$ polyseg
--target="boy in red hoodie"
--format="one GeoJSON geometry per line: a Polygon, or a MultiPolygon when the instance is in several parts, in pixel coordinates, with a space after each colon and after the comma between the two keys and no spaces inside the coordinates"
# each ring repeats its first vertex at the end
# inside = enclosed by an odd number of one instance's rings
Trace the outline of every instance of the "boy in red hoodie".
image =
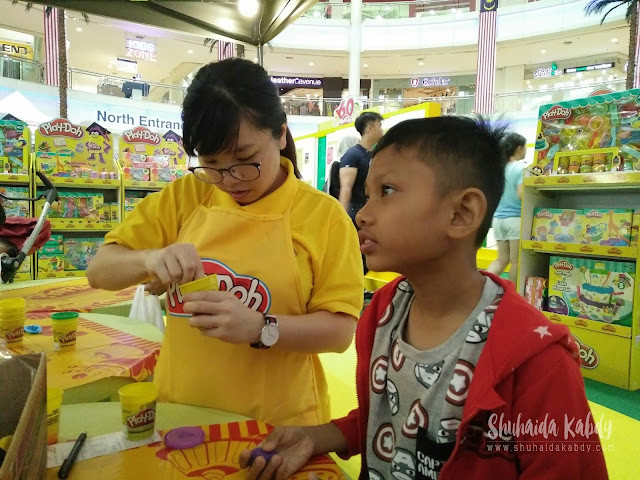
{"type": "MultiPolygon", "coordinates": [[[[312,455],[336,452],[346,457],[361,453],[362,462],[361,479],[442,479],[555,479],[572,480],[607,479],[607,473],[599,439],[586,398],[577,358],[577,348],[566,327],[550,323],[543,315],[525,302],[510,283],[476,268],[476,253],[491,224],[492,216],[503,192],[505,160],[500,153],[500,141],[504,131],[490,128],[484,121],[458,117],[409,120],[392,128],[376,146],[366,183],[369,201],[357,216],[362,250],[372,271],[399,271],[403,276],[378,291],[359,322],[356,335],[358,407],[346,417],[318,427],[285,427],[276,429],[261,445],[262,450],[279,452],[268,461],[259,456],[249,468],[248,478],[284,480],[304,465],[312,455]]],[[[249,467],[249,451],[240,456],[240,465],[249,467]]]]}

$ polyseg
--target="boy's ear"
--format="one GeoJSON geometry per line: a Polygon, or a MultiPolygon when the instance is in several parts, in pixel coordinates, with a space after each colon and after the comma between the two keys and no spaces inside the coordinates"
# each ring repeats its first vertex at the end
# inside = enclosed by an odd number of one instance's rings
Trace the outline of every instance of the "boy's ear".
{"type": "Polygon", "coordinates": [[[487,210],[487,201],[483,192],[477,188],[470,188],[454,193],[452,198],[453,208],[453,216],[449,226],[449,237],[453,239],[462,239],[472,235],[475,241],[476,233],[480,228],[484,220],[487,210]]]}

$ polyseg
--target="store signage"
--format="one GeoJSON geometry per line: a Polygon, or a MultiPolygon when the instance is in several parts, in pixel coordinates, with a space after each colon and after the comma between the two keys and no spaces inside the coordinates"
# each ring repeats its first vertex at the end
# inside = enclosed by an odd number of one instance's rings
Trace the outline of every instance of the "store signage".
{"type": "Polygon", "coordinates": [[[117,58],[116,63],[116,68],[118,71],[130,73],[135,74],[138,72],[137,63],[135,60],[129,60],[121,58],[117,58]]]}
{"type": "Polygon", "coordinates": [[[122,138],[128,143],[142,143],[156,146],[160,144],[161,140],[159,134],[150,130],[145,127],[140,126],[126,131],[122,134],[122,138]]]}
{"type": "Polygon", "coordinates": [[[546,78],[548,77],[562,75],[562,71],[559,71],[556,63],[554,63],[548,67],[541,67],[536,70],[533,75],[534,78],[546,78]]]}
{"type": "Polygon", "coordinates": [[[360,101],[353,97],[348,97],[343,99],[339,105],[334,111],[334,125],[337,126],[347,124],[353,122],[358,117],[362,110],[362,105],[360,101]]]}
{"type": "Polygon", "coordinates": [[[449,86],[452,80],[448,77],[425,77],[423,78],[411,78],[410,83],[411,87],[416,88],[421,86],[424,87],[432,87],[449,86]]]}
{"type": "Polygon", "coordinates": [[[605,63],[583,66],[579,67],[573,67],[564,69],[564,73],[567,74],[580,72],[591,71],[602,70],[611,68],[615,67],[615,62],[611,62],[605,63]]]}
{"type": "Polygon", "coordinates": [[[33,60],[34,54],[33,46],[26,44],[18,43],[2,40],[0,40],[0,54],[29,60],[33,60]]]}
{"type": "Polygon", "coordinates": [[[288,77],[284,76],[276,77],[272,76],[271,81],[277,85],[283,87],[303,87],[322,88],[322,79],[316,78],[310,78],[288,77]]]}
{"type": "Polygon", "coordinates": [[[82,127],[74,124],[65,119],[57,119],[41,124],[39,128],[40,133],[44,136],[61,136],[76,139],[81,139],[84,135],[84,131],[82,127]]]}
{"type": "Polygon", "coordinates": [[[156,46],[155,42],[151,42],[144,40],[130,38],[126,38],[126,49],[127,51],[126,56],[129,58],[133,58],[156,62],[156,46]]]}

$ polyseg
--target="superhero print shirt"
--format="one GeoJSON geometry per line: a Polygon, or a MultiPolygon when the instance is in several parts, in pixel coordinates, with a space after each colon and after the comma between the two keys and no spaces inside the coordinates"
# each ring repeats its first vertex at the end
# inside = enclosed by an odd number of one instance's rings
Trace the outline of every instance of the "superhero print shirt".
{"type": "Polygon", "coordinates": [[[404,341],[403,336],[414,294],[411,284],[405,280],[398,284],[393,300],[378,325],[372,352],[370,371],[370,406],[367,429],[367,460],[370,480],[387,479],[408,480],[437,479],[439,472],[453,450],[466,398],[480,354],[487,339],[493,316],[505,291],[488,277],[480,301],[468,318],[453,336],[437,347],[427,351],[419,351],[404,341]]]}

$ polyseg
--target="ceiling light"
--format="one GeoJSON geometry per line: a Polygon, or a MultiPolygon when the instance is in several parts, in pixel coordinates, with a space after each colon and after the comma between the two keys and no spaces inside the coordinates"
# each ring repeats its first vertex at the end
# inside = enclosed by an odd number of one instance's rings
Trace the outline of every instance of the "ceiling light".
{"type": "Polygon", "coordinates": [[[546,50],[543,49],[539,52],[542,54],[546,54],[547,53],[546,50]]]}
{"type": "Polygon", "coordinates": [[[417,18],[420,18],[422,14],[421,12],[417,12],[416,15],[417,18]]]}
{"type": "Polygon", "coordinates": [[[611,43],[615,43],[614,44],[618,43],[618,39],[616,38],[612,38],[611,41],[611,43]]]}
{"type": "Polygon", "coordinates": [[[253,59],[254,63],[258,63],[259,61],[258,57],[256,57],[253,59]]]}
{"type": "Polygon", "coordinates": [[[451,8],[451,12],[454,13],[458,10],[454,7],[455,8],[451,8]]]}
{"type": "Polygon", "coordinates": [[[368,68],[368,64],[364,63],[366,64],[363,64],[363,68],[366,68],[364,69],[368,68]]]}
{"type": "Polygon", "coordinates": [[[241,15],[245,17],[253,17],[257,14],[259,7],[259,2],[256,0],[238,0],[238,9],[241,15]]]}
{"type": "Polygon", "coordinates": [[[194,51],[190,49],[188,50],[187,51],[188,54],[192,54],[193,52],[194,51]]]}
{"type": "Polygon", "coordinates": [[[526,83],[529,84],[531,83],[530,80],[527,80],[526,83]]]}
{"type": "Polygon", "coordinates": [[[81,32],[84,30],[80,27],[77,27],[76,30],[77,32],[81,32]]]}
{"type": "Polygon", "coordinates": [[[418,63],[419,66],[423,66],[424,64],[425,63],[421,61],[419,62],[418,63]]]}
{"type": "Polygon", "coordinates": [[[321,14],[320,11],[316,10],[315,12],[314,10],[313,16],[317,18],[319,18],[321,14]]]}
{"type": "Polygon", "coordinates": [[[318,95],[317,93],[313,95],[317,98],[319,97],[319,94],[318,95]]]}
{"type": "Polygon", "coordinates": [[[436,11],[435,13],[435,9],[434,11],[433,9],[429,11],[430,15],[435,15],[436,11]]]}
{"type": "Polygon", "coordinates": [[[310,66],[314,66],[314,62],[309,62],[308,65],[310,66]]]}

